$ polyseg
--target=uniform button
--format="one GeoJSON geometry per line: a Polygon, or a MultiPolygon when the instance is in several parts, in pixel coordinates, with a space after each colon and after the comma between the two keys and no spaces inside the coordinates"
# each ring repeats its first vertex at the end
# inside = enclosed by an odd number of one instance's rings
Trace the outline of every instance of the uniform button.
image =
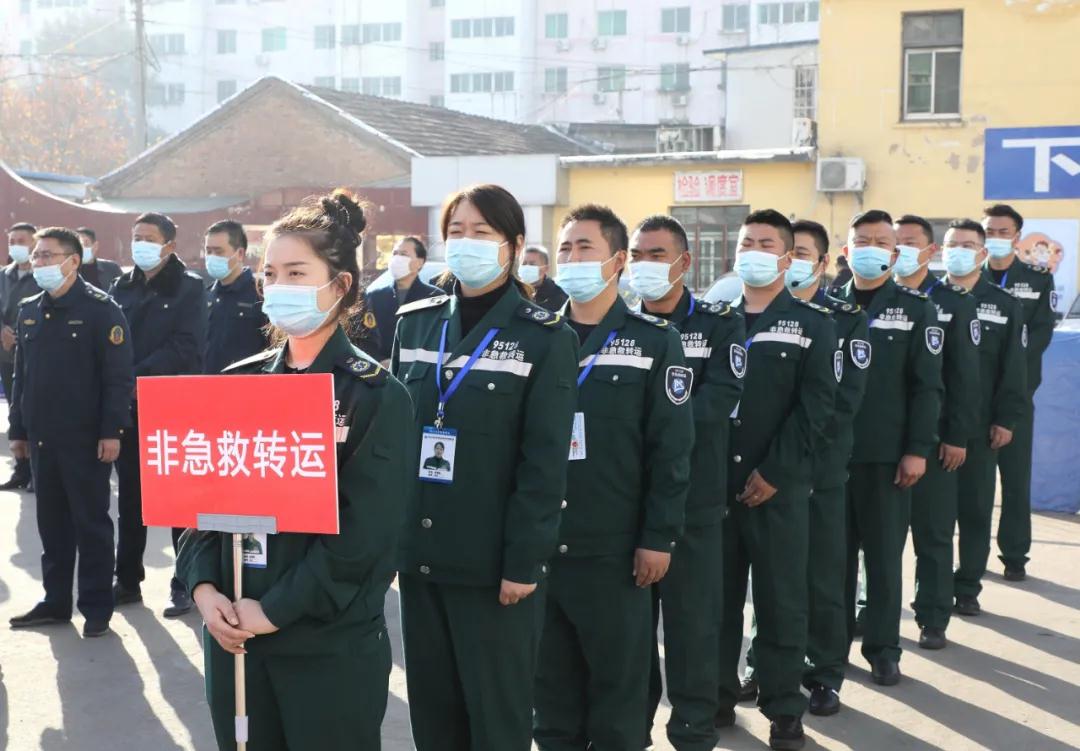
{"type": "Polygon", "coordinates": [[[420,573],[425,574],[430,574],[430,567],[426,565],[421,565],[419,568],[420,573]]]}
{"type": "Polygon", "coordinates": [[[673,550],[676,546],[676,541],[671,541],[670,544],[670,548],[673,548],[673,550]]]}
{"type": "Polygon", "coordinates": [[[39,447],[43,447],[44,444],[43,441],[39,441],[38,444],[39,447]]]}
{"type": "Polygon", "coordinates": [[[444,375],[446,379],[447,380],[451,380],[453,377],[453,371],[449,370],[447,370],[444,375]]]}
{"type": "Polygon", "coordinates": [[[741,426],[741,420],[737,418],[733,420],[733,424],[736,428],[737,427],[741,426]]]}
{"type": "Polygon", "coordinates": [[[167,309],[169,307],[168,303],[165,303],[163,306],[164,309],[167,309]]]}
{"type": "Polygon", "coordinates": [[[239,317],[243,317],[244,313],[243,312],[239,312],[239,317]]]}
{"type": "Polygon", "coordinates": [[[890,335],[887,337],[888,341],[893,341],[894,337],[891,335],[890,335]]]}
{"type": "Polygon", "coordinates": [[[567,504],[568,505],[566,500],[563,500],[561,503],[561,509],[563,509],[567,508],[567,504]]]}
{"type": "Polygon", "coordinates": [[[424,518],[421,522],[421,526],[426,529],[430,529],[432,526],[432,520],[429,518],[424,518]]]}
{"type": "Polygon", "coordinates": [[[781,352],[780,354],[781,358],[785,358],[787,357],[787,353],[785,352],[781,352]]]}
{"type": "Polygon", "coordinates": [[[495,384],[491,382],[490,381],[487,385],[487,389],[492,392],[495,388],[495,384]]]}
{"type": "Polygon", "coordinates": [[[73,338],[77,338],[77,333],[75,332],[73,332],[72,335],[73,338]]]}
{"type": "Polygon", "coordinates": [[[612,377],[612,381],[617,381],[619,380],[619,376],[618,374],[614,374],[612,377]]]}
{"type": "Polygon", "coordinates": [[[546,564],[542,564],[541,568],[541,572],[546,574],[548,570],[546,564]]]}
{"type": "Polygon", "coordinates": [[[51,315],[50,313],[46,313],[45,316],[46,319],[48,319],[52,316],[51,315]]]}
{"type": "Polygon", "coordinates": [[[742,459],[741,455],[734,455],[733,460],[736,463],[741,463],[742,459]]]}
{"type": "Polygon", "coordinates": [[[568,552],[568,546],[564,544],[560,545],[559,545],[558,549],[559,553],[564,554],[568,552]]]}

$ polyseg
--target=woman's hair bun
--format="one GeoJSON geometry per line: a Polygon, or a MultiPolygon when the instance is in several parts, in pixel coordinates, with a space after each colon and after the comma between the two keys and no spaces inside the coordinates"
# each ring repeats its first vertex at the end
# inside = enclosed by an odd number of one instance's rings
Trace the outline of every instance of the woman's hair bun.
{"type": "Polygon", "coordinates": [[[323,210],[333,223],[343,230],[347,229],[358,236],[363,233],[367,225],[367,221],[363,208],[356,197],[343,188],[338,188],[328,196],[324,196],[321,200],[321,206],[323,210]]]}

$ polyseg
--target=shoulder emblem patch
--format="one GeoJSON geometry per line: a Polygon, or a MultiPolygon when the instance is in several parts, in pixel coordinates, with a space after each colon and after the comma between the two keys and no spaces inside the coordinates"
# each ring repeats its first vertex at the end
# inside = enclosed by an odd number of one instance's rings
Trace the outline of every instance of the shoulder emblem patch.
{"type": "Polygon", "coordinates": [[[849,343],[849,351],[853,362],[858,368],[863,369],[868,368],[871,362],[871,346],[869,342],[864,340],[852,339],[849,343]]]}
{"type": "Polygon", "coordinates": [[[925,335],[927,348],[932,354],[937,355],[941,353],[944,341],[944,332],[942,328],[934,326],[926,328],[925,335]]]}
{"type": "Polygon", "coordinates": [[[747,351],[742,345],[736,344],[731,344],[729,350],[729,361],[732,372],[736,377],[741,379],[745,376],[747,363],[747,351]]]}
{"type": "Polygon", "coordinates": [[[439,295],[434,297],[426,298],[409,303],[398,308],[397,315],[403,315],[430,308],[442,306],[450,300],[450,296],[446,295],[439,295]]]}
{"type": "Polygon", "coordinates": [[[665,390],[670,401],[677,406],[689,401],[693,380],[693,371],[683,366],[669,366],[666,371],[665,390]]]}
{"type": "Polygon", "coordinates": [[[562,317],[559,313],[554,313],[541,306],[532,303],[528,303],[521,306],[517,309],[517,314],[521,317],[539,324],[546,326],[554,326],[558,324],[562,321],[562,317]]]}
{"type": "Polygon", "coordinates": [[[1057,291],[1050,291],[1050,305],[1053,310],[1057,310],[1059,306],[1060,297],[1057,291]]]}
{"type": "Polygon", "coordinates": [[[660,328],[666,328],[670,323],[666,320],[647,313],[635,310],[630,310],[629,313],[637,318],[660,328]]]}
{"type": "Polygon", "coordinates": [[[109,342],[117,346],[124,344],[125,339],[123,326],[117,325],[112,327],[109,333],[109,342]]]}
{"type": "Polygon", "coordinates": [[[967,295],[968,291],[964,287],[957,285],[950,285],[951,290],[959,294],[963,295],[967,295]]]}
{"type": "Polygon", "coordinates": [[[971,339],[974,345],[978,346],[981,341],[981,324],[979,320],[975,319],[970,322],[970,333],[971,339]]]}
{"type": "Polygon", "coordinates": [[[374,329],[377,324],[376,318],[371,311],[367,311],[363,316],[362,322],[364,327],[368,329],[374,329]]]}
{"type": "Polygon", "coordinates": [[[842,350],[837,350],[834,354],[833,362],[834,368],[834,375],[838,383],[840,383],[843,375],[844,355],[842,350]]]}

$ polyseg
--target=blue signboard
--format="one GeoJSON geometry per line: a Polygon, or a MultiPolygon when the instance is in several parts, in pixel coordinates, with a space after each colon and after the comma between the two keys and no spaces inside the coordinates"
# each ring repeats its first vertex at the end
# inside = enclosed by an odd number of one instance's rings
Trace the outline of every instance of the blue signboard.
{"type": "Polygon", "coordinates": [[[1070,126],[1019,128],[993,128],[985,130],[985,164],[984,199],[1063,199],[1080,198],[1080,125],[1070,126]]]}

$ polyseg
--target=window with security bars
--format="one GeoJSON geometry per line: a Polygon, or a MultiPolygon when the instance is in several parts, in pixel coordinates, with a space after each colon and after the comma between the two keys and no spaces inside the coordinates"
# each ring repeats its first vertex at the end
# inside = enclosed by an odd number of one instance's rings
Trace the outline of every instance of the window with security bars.
{"type": "Polygon", "coordinates": [[[817,66],[797,66],[795,70],[794,91],[794,117],[816,119],[816,90],[817,66]]]}
{"type": "Polygon", "coordinates": [[[670,215],[682,223],[687,233],[694,262],[686,275],[686,282],[691,289],[699,293],[706,291],[720,276],[732,270],[737,249],[738,233],[751,208],[747,205],[727,206],[677,206],[671,208],[670,215]]]}
{"type": "Polygon", "coordinates": [[[938,13],[908,13],[903,16],[903,88],[902,117],[906,120],[953,118],[960,116],[960,90],[963,37],[963,13],[957,11],[938,13]]]}

